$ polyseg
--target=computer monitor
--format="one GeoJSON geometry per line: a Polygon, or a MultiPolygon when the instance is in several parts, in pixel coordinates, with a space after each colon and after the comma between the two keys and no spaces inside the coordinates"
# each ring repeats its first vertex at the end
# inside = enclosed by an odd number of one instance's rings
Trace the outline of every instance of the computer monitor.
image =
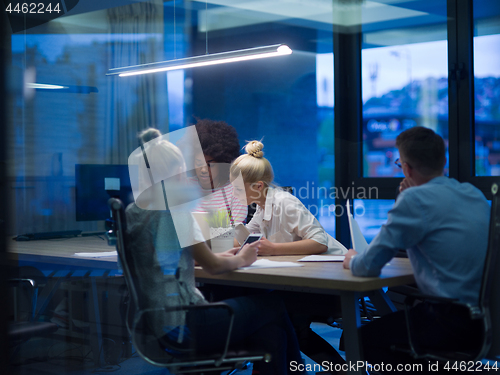
{"type": "Polygon", "coordinates": [[[129,165],[79,164],[75,164],[75,187],[76,221],[88,221],[105,220],[110,218],[110,210],[107,203],[111,197],[119,198],[123,202],[125,206],[134,201],[132,191],[129,175],[129,165]]]}

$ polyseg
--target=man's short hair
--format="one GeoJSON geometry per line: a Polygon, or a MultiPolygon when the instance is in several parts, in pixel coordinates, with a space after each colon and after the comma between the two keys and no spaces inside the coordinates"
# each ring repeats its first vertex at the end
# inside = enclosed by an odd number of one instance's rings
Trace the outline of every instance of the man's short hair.
{"type": "Polygon", "coordinates": [[[446,163],[445,150],[445,145],[441,136],[437,134],[432,130],[428,128],[418,126],[409,129],[399,134],[396,140],[396,146],[401,154],[406,158],[405,162],[407,162],[411,167],[416,169],[424,175],[433,175],[442,173],[446,163]]]}

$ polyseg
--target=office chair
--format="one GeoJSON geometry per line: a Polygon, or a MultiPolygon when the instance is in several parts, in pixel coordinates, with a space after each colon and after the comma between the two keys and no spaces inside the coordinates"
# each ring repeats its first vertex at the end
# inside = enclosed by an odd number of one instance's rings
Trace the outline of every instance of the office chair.
{"type": "MultiPolygon", "coordinates": [[[[109,202],[115,227],[116,245],[119,258],[134,309],[129,303],[128,310],[128,315],[133,314],[133,319],[127,319],[127,327],[131,336],[133,344],[141,358],[153,365],[167,368],[172,374],[193,373],[202,373],[206,372],[244,369],[248,363],[263,360],[270,362],[270,354],[250,352],[243,350],[237,351],[229,350],[229,341],[234,317],[234,313],[231,307],[223,303],[214,303],[201,305],[167,306],[161,309],[145,308],[145,298],[141,284],[132,256],[128,240],[127,225],[124,208],[122,202],[114,197],[109,202]],[[159,339],[154,336],[148,322],[148,313],[163,313],[168,314],[183,311],[201,310],[214,307],[228,310],[230,317],[225,345],[223,351],[200,355],[188,347],[183,346],[172,340],[165,339],[165,336],[159,339]]],[[[156,272],[153,268],[150,272],[156,272]]]]}
{"type": "Polygon", "coordinates": [[[468,304],[463,304],[453,299],[416,295],[407,297],[405,304],[406,325],[409,339],[409,348],[394,347],[393,350],[406,352],[416,358],[443,361],[471,361],[475,363],[485,358],[495,360],[500,356],[500,322],[498,318],[500,311],[500,274],[498,270],[500,266],[500,258],[498,254],[500,247],[500,217],[499,186],[495,183],[491,187],[492,197],[487,253],[486,255],[478,306],[472,306],[468,304]],[[473,350],[454,352],[444,350],[436,351],[427,351],[420,348],[414,340],[413,330],[409,316],[409,310],[416,299],[446,303],[463,306],[469,310],[471,318],[482,322],[482,334],[483,338],[480,346],[473,350]]]}
{"type": "Polygon", "coordinates": [[[8,280],[9,287],[17,289],[28,289],[30,297],[29,302],[30,307],[29,310],[28,319],[19,321],[17,319],[16,306],[13,306],[14,310],[14,316],[12,321],[8,325],[8,336],[11,349],[11,358],[20,350],[20,345],[35,337],[45,336],[58,330],[58,326],[53,322],[35,321],[35,316],[38,291],[37,281],[33,278],[12,278],[8,280]]]}

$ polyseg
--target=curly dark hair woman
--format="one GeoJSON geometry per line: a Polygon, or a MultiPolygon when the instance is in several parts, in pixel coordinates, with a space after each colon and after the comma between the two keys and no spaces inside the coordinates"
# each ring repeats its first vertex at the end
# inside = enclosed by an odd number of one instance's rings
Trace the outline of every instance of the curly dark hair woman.
{"type": "Polygon", "coordinates": [[[230,163],[240,155],[240,145],[238,139],[238,135],[235,128],[222,121],[216,121],[208,119],[197,119],[196,128],[200,141],[202,149],[204,155],[210,155],[214,161],[221,163],[230,163]]]}

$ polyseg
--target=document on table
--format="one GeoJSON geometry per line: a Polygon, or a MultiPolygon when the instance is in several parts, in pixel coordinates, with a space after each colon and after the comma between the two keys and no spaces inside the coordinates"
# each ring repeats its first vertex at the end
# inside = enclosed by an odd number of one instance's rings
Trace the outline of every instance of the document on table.
{"type": "Polygon", "coordinates": [[[251,269],[273,268],[292,267],[300,267],[304,265],[293,262],[287,262],[273,261],[266,259],[259,259],[256,261],[251,265],[246,267],[239,268],[244,270],[251,269]]]}
{"type": "Polygon", "coordinates": [[[368,244],[364,236],[361,231],[357,222],[353,217],[350,211],[349,199],[347,201],[347,209],[349,225],[352,244],[354,250],[359,253],[364,252],[368,244]]]}
{"type": "Polygon", "coordinates": [[[115,250],[116,251],[102,252],[94,252],[84,253],[86,252],[75,253],[74,255],[79,257],[90,258],[101,258],[106,257],[117,256],[117,251],[115,250]]]}
{"type": "Polygon", "coordinates": [[[343,261],[345,257],[344,255],[311,255],[305,257],[298,260],[300,262],[343,262],[343,261]]]}

